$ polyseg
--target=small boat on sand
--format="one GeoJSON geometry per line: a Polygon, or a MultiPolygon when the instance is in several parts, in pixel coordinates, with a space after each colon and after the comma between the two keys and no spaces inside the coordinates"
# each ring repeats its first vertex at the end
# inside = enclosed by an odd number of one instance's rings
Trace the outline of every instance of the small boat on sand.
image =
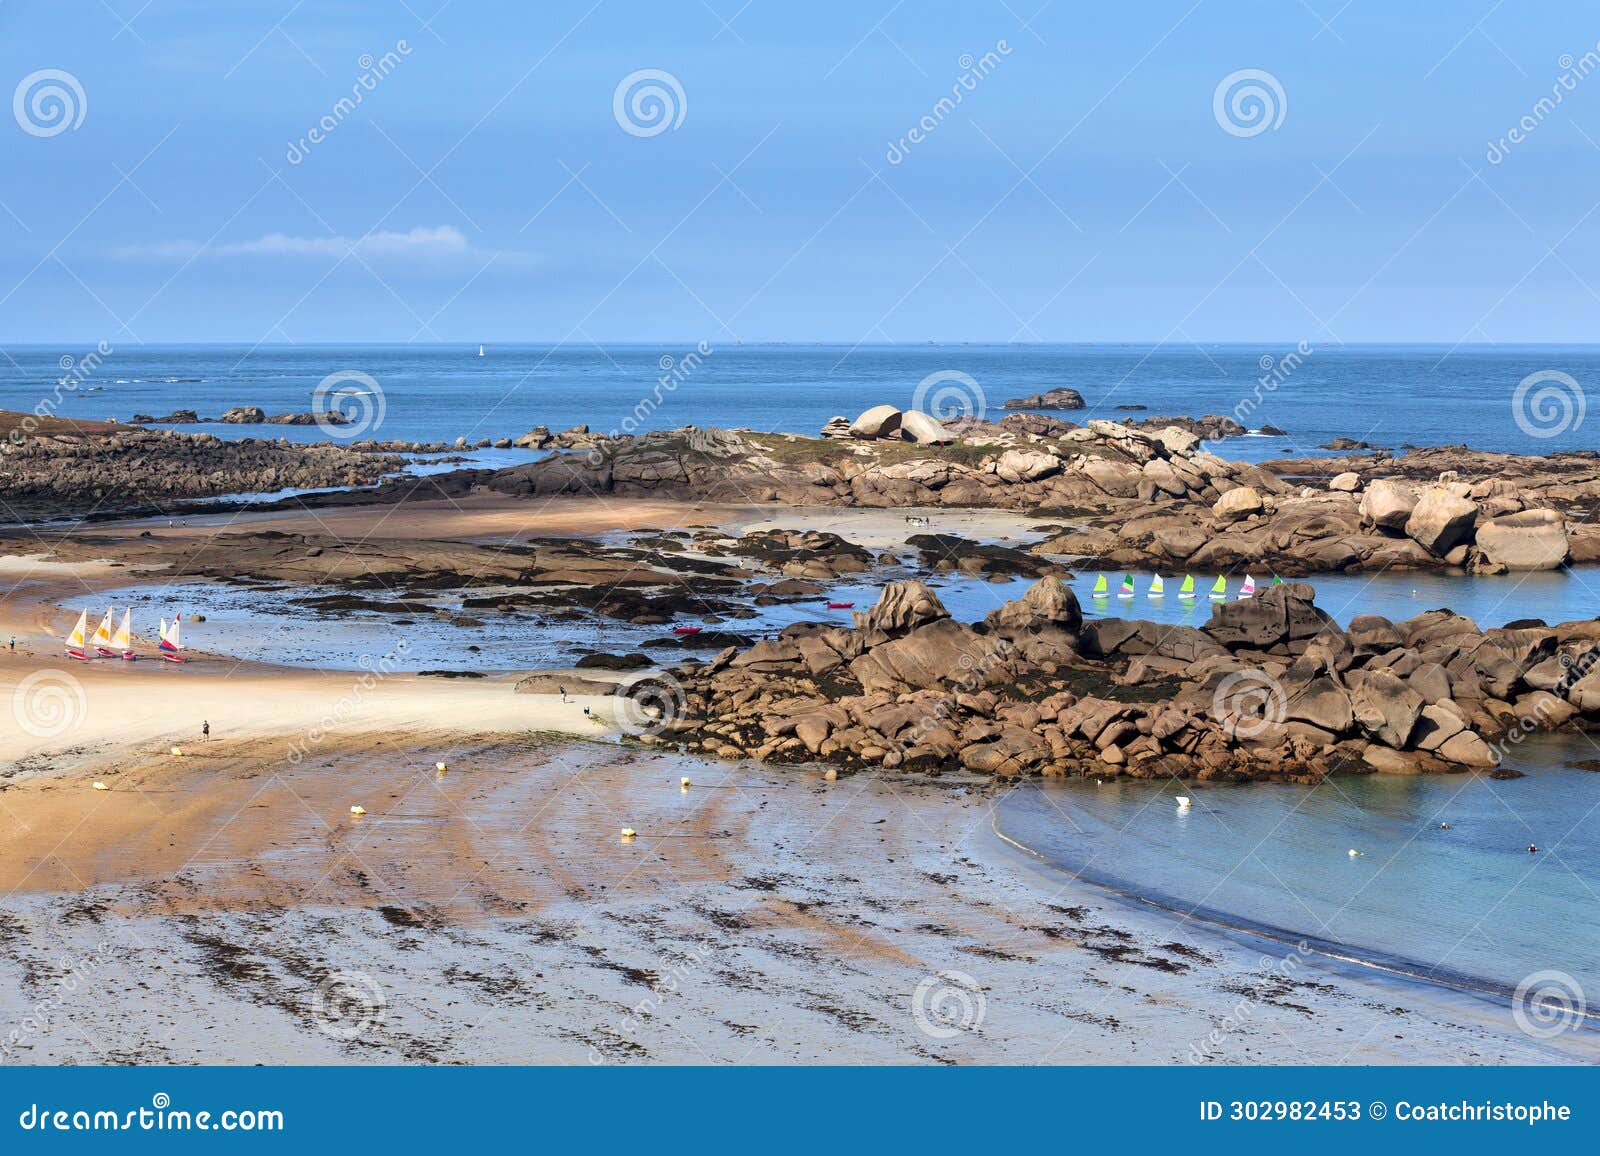
{"type": "Polygon", "coordinates": [[[112,632],[113,610],[109,607],[94,633],[93,638],[97,654],[102,657],[116,657],[116,652],[111,649],[112,641],[112,632]]]}
{"type": "Polygon", "coordinates": [[[703,628],[699,626],[679,626],[672,629],[673,635],[685,636],[699,634],[703,628]]]}
{"type": "Polygon", "coordinates": [[[122,660],[133,661],[139,656],[132,650],[131,641],[131,609],[125,609],[124,615],[118,628],[113,638],[113,646],[119,650],[122,660]]]}
{"type": "Polygon", "coordinates": [[[181,663],[187,660],[181,654],[182,647],[180,636],[181,616],[175,615],[170,625],[163,619],[161,623],[161,633],[159,647],[163,658],[170,662],[181,663]]]}
{"type": "Polygon", "coordinates": [[[68,656],[81,660],[88,661],[88,656],[85,652],[85,637],[87,629],[87,610],[80,611],[80,617],[66,642],[66,652],[68,656]]]}
{"type": "Polygon", "coordinates": [[[829,609],[848,609],[853,608],[855,602],[831,601],[826,604],[829,609]]]}

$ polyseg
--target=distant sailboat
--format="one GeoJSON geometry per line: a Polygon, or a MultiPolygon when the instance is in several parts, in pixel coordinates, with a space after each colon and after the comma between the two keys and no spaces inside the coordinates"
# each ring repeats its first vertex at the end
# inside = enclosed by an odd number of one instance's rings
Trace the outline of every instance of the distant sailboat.
{"type": "Polygon", "coordinates": [[[1227,581],[1225,576],[1219,575],[1213,585],[1209,596],[1211,600],[1225,600],[1227,595],[1227,581]]]}
{"type": "Polygon", "coordinates": [[[1105,598],[1109,597],[1109,590],[1108,581],[1106,575],[1102,573],[1097,578],[1092,591],[1093,597],[1098,598],[1105,598]]]}
{"type": "Polygon", "coordinates": [[[181,616],[176,615],[169,626],[163,619],[161,632],[160,647],[163,659],[173,662],[181,662],[185,661],[181,654],[182,646],[180,636],[181,616]]]}
{"type": "Polygon", "coordinates": [[[1148,597],[1153,599],[1163,597],[1164,595],[1164,584],[1161,575],[1156,575],[1153,579],[1148,591],[1148,597]]]}
{"type": "Polygon", "coordinates": [[[122,621],[113,638],[113,646],[120,650],[122,659],[130,661],[136,660],[137,656],[132,650],[131,641],[131,609],[125,609],[122,621]]]}
{"type": "Polygon", "coordinates": [[[1239,600],[1251,598],[1255,595],[1256,587],[1252,576],[1247,575],[1238,595],[1239,600]]]}
{"type": "Polygon", "coordinates": [[[482,359],[485,355],[485,351],[484,347],[481,343],[478,348],[478,352],[477,356],[482,359]]]}
{"type": "Polygon", "coordinates": [[[112,634],[113,610],[109,607],[94,633],[93,638],[97,654],[103,657],[115,657],[115,652],[110,648],[112,643],[112,634]]]}
{"type": "Polygon", "coordinates": [[[1196,597],[1195,586],[1195,581],[1192,575],[1187,574],[1177,594],[1180,599],[1192,600],[1196,597]]]}
{"type": "Polygon", "coordinates": [[[87,610],[80,611],[80,617],[66,642],[66,652],[70,657],[87,661],[88,657],[84,650],[87,627],[87,610]]]}
{"type": "Polygon", "coordinates": [[[1135,597],[1134,580],[1132,573],[1125,574],[1119,589],[1118,595],[1119,599],[1127,600],[1135,597]]]}

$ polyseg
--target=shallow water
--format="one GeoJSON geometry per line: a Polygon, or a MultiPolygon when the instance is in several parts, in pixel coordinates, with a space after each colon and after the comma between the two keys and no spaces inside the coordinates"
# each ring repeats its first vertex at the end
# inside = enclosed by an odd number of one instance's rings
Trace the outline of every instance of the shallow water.
{"type": "Polygon", "coordinates": [[[997,828],[1071,874],[1183,912],[1193,911],[1225,924],[1344,948],[1357,957],[1408,974],[1507,994],[1532,973],[1553,969],[1572,977],[1585,991],[1600,991],[1600,773],[1568,769],[1566,760],[1600,757],[1600,748],[1582,736],[1550,736],[1526,743],[1506,761],[1528,777],[1501,782],[1478,776],[1338,777],[1316,788],[1268,784],[1210,787],[1117,780],[1027,785],[1001,803],[997,828]],[[1178,794],[1193,798],[1191,810],[1176,807],[1178,794]]]}

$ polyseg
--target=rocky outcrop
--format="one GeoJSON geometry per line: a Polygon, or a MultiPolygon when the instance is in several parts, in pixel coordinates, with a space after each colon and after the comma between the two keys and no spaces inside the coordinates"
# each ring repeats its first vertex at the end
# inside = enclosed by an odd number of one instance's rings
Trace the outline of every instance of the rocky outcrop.
{"type": "Polygon", "coordinates": [[[1484,561],[1491,566],[1511,571],[1532,571],[1557,569],[1566,561],[1569,551],[1565,519],[1559,512],[1547,509],[1533,509],[1488,519],[1476,528],[1476,542],[1484,561]]]}
{"type": "Polygon", "coordinates": [[[1445,609],[1396,623],[1368,615],[1342,630],[1315,605],[1309,585],[1274,585],[1252,599],[1219,605],[1201,628],[1116,619],[1086,622],[1069,587],[1046,578],[975,625],[955,622],[921,582],[896,583],[848,629],[808,623],[790,627],[775,640],[676,670],[685,709],[647,739],[732,758],[991,773],[1317,782],[1334,773],[1445,773],[1496,767],[1532,731],[1600,721],[1599,627],[1590,622],[1485,631],[1445,609]]]}
{"type": "Polygon", "coordinates": [[[1007,409],[1059,410],[1073,410],[1085,408],[1086,403],[1079,392],[1070,388],[1058,387],[1045,392],[1020,398],[1007,399],[1002,406],[1007,409]]]}
{"type": "Polygon", "coordinates": [[[261,407],[253,406],[232,407],[217,417],[201,417],[193,409],[180,409],[161,417],[135,413],[130,419],[130,424],[141,425],[222,424],[247,425],[258,424],[335,426],[351,424],[355,419],[337,410],[315,413],[308,412],[268,415],[261,407]]]}

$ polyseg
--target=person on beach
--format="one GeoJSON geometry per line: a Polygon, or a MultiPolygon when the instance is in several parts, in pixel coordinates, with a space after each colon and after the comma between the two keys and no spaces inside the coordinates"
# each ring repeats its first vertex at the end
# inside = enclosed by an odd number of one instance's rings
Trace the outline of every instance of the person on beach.
{"type": "Polygon", "coordinates": [[[203,720],[202,729],[202,738],[208,741],[210,730],[208,720],[203,720]]]}
{"type": "Polygon", "coordinates": [[[563,704],[568,703],[568,698],[566,690],[564,686],[558,687],[563,704]]]}

